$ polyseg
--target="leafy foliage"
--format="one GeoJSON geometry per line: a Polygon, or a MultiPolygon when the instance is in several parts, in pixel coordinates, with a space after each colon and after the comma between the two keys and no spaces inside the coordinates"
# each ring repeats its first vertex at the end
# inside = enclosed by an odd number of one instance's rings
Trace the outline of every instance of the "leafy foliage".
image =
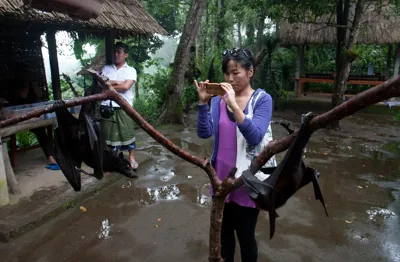
{"type": "MultiPolygon", "coordinates": [[[[72,77],[71,81],[75,90],[76,90],[79,95],[79,96],[83,96],[84,92],[85,89],[91,86],[91,79],[87,79],[81,76],[73,78],[72,77]]],[[[74,95],[68,83],[62,78],[60,78],[61,86],[62,98],[65,99],[70,99],[74,97],[74,95]]],[[[53,92],[51,82],[49,82],[48,85],[48,89],[50,100],[53,100],[53,92]]]]}
{"type": "MultiPolygon", "coordinates": [[[[196,40],[196,66],[202,74],[196,80],[206,80],[209,76],[211,62],[214,57],[214,68],[212,76],[214,81],[223,81],[223,75],[221,69],[221,54],[224,49],[239,46],[250,48],[255,55],[264,48],[269,51],[257,68],[252,84],[254,88],[264,88],[277,100],[287,100],[289,93],[294,90],[294,80],[296,65],[296,47],[280,47],[275,28],[280,19],[285,18],[290,22],[303,21],[314,22],[319,16],[326,15],[331,16],[331,26],[336,24],[336,1],[332,0],[323,1],[305,0],[298,1],[286,0],[256,0],[252,1],[236,0],[209,0],[202,20],[200,32],[196,40]],[[218,38],[224,40],[219,43],[218,38]]],[[[140,95],[135,101],[135,107],[150,121],[154,120],[159,113],[160,107],[165,98],[165,87],[171,73],[169,65],[173,59],[173,55],[161,61],[153,56],[164,44],[163,38],[156,36],[125,39],[123,41],[129,45],[132,51],[128,63],[135,67],[138,72],[140,95]],[[156,69],[155,74],[146,73],[150,67],[156,69]]],[[[168,32],[170,38],[177,38],[181,34],[190,2],[186,0],[167,0],[159,1],[141,0],[144,7],[168,32]]],[[[350,51],[355,53],[357,57],[352,63],[351,74],[366,75],[370,62],[374,67],[374,72],[384,74],[386,63],[387,46],[379,45],[357,45],[350,51]]],[[[305,50],[305,72],[334,72],[336,68],[336,45],[308,45],[305,50]]],[[[84,51],[85,44],[96,45],[97,53],[105,47],[103,39],[86,38],[76,33],[72,34],[75,56],[85,65],[91,62],[91,58],[84,51]]],[[[197,93],[194,85],[186,80],[185,86],[182,92],[182,106],[197,103],[197,93]]],[[[321,92],[329,92],[333,89],[331,84],[308,84],[308,89],[321,92]]],[[[356,93],[370,87],[366,86],[350,86],[346,92],[356,93]]],[[[62,83],[63,93],[68,97],[73,97],[67,85],[62,83]]],[[[83,79],[74,79],[74,84],[83,87],[83,79]]],[[[390,0],[398,10],[400,0],[390,0]]],[[[379,4],[382,0],[374,1],[379,4]]]]}
{"type": "Polygon", "coordinates": [[[171,69],[169,68],[161,67],[157,61],[150,60],[146,65],[155,65],[157,69],[156,73],[153,75],[145,73],[141,73],[141,95],[134,102],[134,107],[148,122],[153,123],[158,119],[159,113],[161,107],[165,99],[165,90],[171,74],[171,69]]]}
{"type": "Polygon", "coordinates": [[[28,131],[24,131],[16,134],[17,146],[21,148],[32,146],[38,144],[37,138],[36,137],[32,132],[28,131]]]}

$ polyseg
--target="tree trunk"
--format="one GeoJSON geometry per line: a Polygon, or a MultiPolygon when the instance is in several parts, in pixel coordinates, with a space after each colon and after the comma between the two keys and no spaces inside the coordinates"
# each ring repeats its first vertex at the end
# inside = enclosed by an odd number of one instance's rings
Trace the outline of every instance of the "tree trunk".
{"type": "Polygon", "coordinates": [[[215,46],[220,49],[224,49],[226,48],[225,29],[226,28],[225,23],[225,12],[226,14],[225,0],[218,0],[218,11],[217,24],[216,41],[215,46]]]}
{"type": "Polygon", "coordinates": [[[255,31],[254,24],[250,21],[249,21],[246,26],[246,46],[247,48],[251,47],[254,43],[254,37],[255,31]]]}
{"type": "MultiPolygon", "coordinates": [[[[394,70],[393,77],[397,77],[399,73],[400,61],[400,44],[396,44],[395,55],[394,66],[394,70]]],[[[391,98],[387,101],[395,101],[396,99],[394,96],[393,98],[391,98]]],[[[389,67],[387,70],[387,74],[389,74],[389,67]]],[[[390,67],[390,62],[387,63],[389,64],[388,66],[390,67]]]]}
{"type": "MultiPolygon", "coordinates": [[[[296,59],[296,70],[295,77],[298,78],[303,77],[304,75],[304,45],[299,45],[297,46],[296,59]]],[[[297,95],[299,86],[298,83],[300,82],[296,81],[295,84],[295,92],[297,95]]]]}
{"type": "Polygon", "coordinates": [[[260,13],[258,18],[257,33],[257,41],[256,39],[257,45],[257,51],[260,51],[263,47],[264,43],[263,39],[265,26],[265,20],[267,15],[266,13],[267,9],[265,8],[264,8],[262,13],[260,13]]]}
{"type": "Polygon", "coordinates": [[[239,20],[237,24],[238,30],[238,47],[242,47],[242,42],[243,44],[242,37],[242,29],[241,31],[242,24],[240,20],[239,20]]]}
{"type": "Polygon", "coordinates": [[[394,72],[393,77],[394,77],[398,76],[399,72],[400,64],[400,44],[397,44],[396,46],[395,55],[394,72]]]}
{"type": "Polygon", "coordinates": [[[209,18],[209,10],[208,12],[209,1],[207,1],[205,9],[204,17],[205,16],[203,24],[203,25],[199,27],[202,29],[202,33],[198,35],[198,40],[197,42],[199,43],[198,50],[199,50],[198,55],[200,57],[200,61],[204,61],[207,54],[207,44],[208,38],[209,18]]]}
{"type": "MultiPolygon", "coordinates": [[[[189,59],[188,68],[185,75],[185,85],[189,84],[189,85],[193,84],[193,81],[198,78],[201,73],[199,69],[197,68],[196,59],[197,50],[196,45],[196,38],[191,44],[189,54],[189,59]]],[[[189,113],[191,104],[190,100],[187,96],[186,98],[184,112],[185,114],[189,113]]]]}
{"type": "Polygon", "coordinates": [[[388,80],[389,78],[389,74],[391,66],[391,62],[393,54],[393,44],[388,44],[388,48],[387,55],[385,71],[385,80],[388,80]]]}
{"type": "Polygon", "coordinates": [[[219,0],[210,0],[212,3],[212,5],[217,7],[215,12],[215,8],[212,8],[212,20],[211,18],[212,24],[212,46],[212,52],[216,52],[214,51],[218,48],[217,44],[218,40],[218,21],[219,23],[218,14],[219,9],[218,8],[219,4],[219,0]]]}
{"type": "MultiPolygon", "coordinates": [[[[361,16],[364,4],[364,0],[357,0],[356,6],[353,20],[348,34],[347,29],[349,21],[350,0],[341,0],[337,0],[337,24],[339,25],[337,28],[336,62],[336,71],[335,82],[332,97],[332,108],[333,108],[343,103],[345,90],[347,85],[347,82],[351,67],[351,61],[348,54],[356,43],[357,36],[358,34],[361,16]]],[[[330,128],[335,129],[340,129],[340,122],[338,121],[331,124],[330,128]]]]}
{"type": "Polygon", "coordinates": [[[181,98],[181,94],[184,84],[184,76],[189,60],[189,51],[191,43],[197,35],[200,26],[201,18],[205,8],[206,0],[192,0],[192,2],[187,16],[185,25],[183,29],[179,44],[176,51],[173,66],[173,70],[170,81],[168,83],[166,91],[166,100],[163,106],[163,112],[158,120],[158,124],[174,123],[175,124],[183,124],[182,117],[183,116],[181,98]]]}
{"type": "Polygon", "coordinates": [[[138,78],[134,88],[135,88],[135,99],[139,99],[139,88],[140,82],[139,84],[140,80],[139,78],[138,78]]]}

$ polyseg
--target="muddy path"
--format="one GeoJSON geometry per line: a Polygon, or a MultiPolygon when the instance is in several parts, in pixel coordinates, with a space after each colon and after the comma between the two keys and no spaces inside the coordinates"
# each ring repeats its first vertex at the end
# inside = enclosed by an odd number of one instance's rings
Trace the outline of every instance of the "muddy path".
{"type": "MultiPolygon", "coordinates": [[[[343,132],[322,130],[315,133],[308,144],[304,159],[308,165],[317,168],[321,174],[320,182],[330,217],[326,217],[319,202],[315,201],[311,184],[305,187],[279,209],[275,237],[270,241],[267,213],[261,212],[257,227],[257,237],[259,249],[259,261],[400,261],[400,122],[393,121],[391,117],[364,115],[355,115],[343,121],[343,132]]],[[[150,159],[140,165],[139,179],[133,180],[123,178],[80,204],[86,208],[87,212],[82,212],[79,206],[75,206],[50,222],[9,243],[0,243],[1,261],[207,261],[210,206],[209,182],[203,171],[173,155],[142,131],[138,137],[138,155],[150,159]],[[111,225],[108,238],[99,237],[102,222],[107,219],[111,225]]],[[[199,156],[210,156],[212,140],[197,139],[193,124],[186,128],[171,127],[160,130],[172,141],[186,150],[199,156]]],[[[294,111],[276,112],[274,119],[283,118],[294,122],[297,128],[300,117],[294,111]]],[[[282,127],[273,126],[273,134],[276,139],[286,134],[282,127]]],[[[191,115],[186,121],[193,123],[195,116],[191,115]]],[[[276,159],[282,159],[282,153],[276,159]]]]}

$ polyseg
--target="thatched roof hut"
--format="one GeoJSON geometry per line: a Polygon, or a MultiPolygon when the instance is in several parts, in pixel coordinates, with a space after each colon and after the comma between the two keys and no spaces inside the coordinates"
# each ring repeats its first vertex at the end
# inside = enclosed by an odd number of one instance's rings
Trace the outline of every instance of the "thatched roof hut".
{"type": "MultiPolygon", "coordinates": [[[[370,44],[387,44],[400,42],[400,16],[394,14],[392,7],[388,4],[384,5],[379,8],[372,4],[365,7],[365,11],[362,15],[360,31],[357,39],[357,43],[370,44]]],[[[329,16],[320,17],[315,23],[294,23],[290,24],[288,21],[283,19],[279,24],[279,38],[282,46],[295,45],[320,44],[332,44],[336,43],[336,27],[328,26],[329,16]]],[[[353,4],[350,14],[350,21],[352,20],[352,16],[354,13],[354,6],[353,4]]],[[[335,15],[334,14],[331,24],[336,22],[335,15]]]]}
{"type": "Polygon", "coordinates": [[[106,0],[102,6],[101,14],[95,19],[91,19],[87,21],[74,19],[67,15],[55,12],[43,12],[24,5],[22,0],[0,0],[0,24],[3,25],[9,24],[10,26],[27,25],[37,30],[45,30],[50,27],[54,30],[66,30],[90,32],[94,34],[103,32],[106,30],[116,30],[116,37],[120,37],[143,34],[155,34],[153,33],[163,34],[167,33],[157,22],[152,16],[150,16],[140,3],[136,0],[106,0]]]}
{"type": "MultiPolygon", "coordinates": [[[[45,94],[44,100],[48,98],[47,82],[45,76],[43,61],[41,50],[42,44],[40,37],[45,31],[48,45],[51,75],[54,99],[61,99],[61,94],[56,42],[55,35],[56,31],[61,30],[78,32],[81,36],[85,36],[90,35],[105,38],[105,51],[106,61],[111,61],[112,57],[113,47],[115,38],[121,38],[142,35],[148,36],[152,34],[160,34],[165,35],[167,33],[158,23],[143,7],[137,0],[105,0],[102,6],[100,15],[96,19],[84,20],[74,19],[67,15],[56,12],[45,12],[32,8],[28,5],[24,5],[23,0],[0,0],[0,47],[2,47],[0,53],[0,59],[2,62],[0,68],[0,82],[7,80],[13,70],[12,64],[15,62],[23,63],[30,66],[35,74],[35,84],[42,88],[45,94]]],[[[3,85],[0,95],[5,92],[8,88],[3,85]]]]}

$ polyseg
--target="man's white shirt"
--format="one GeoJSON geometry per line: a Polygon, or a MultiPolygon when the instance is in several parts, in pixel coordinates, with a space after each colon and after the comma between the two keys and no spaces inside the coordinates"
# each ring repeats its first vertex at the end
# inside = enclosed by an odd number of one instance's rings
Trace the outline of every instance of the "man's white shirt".
{"type": "MultiPolygon", "coordinates": [[[[102,74],[109,78],[109,80],[120,81],[131,80],[135,80],[134,84],[127,90],[118,93],[131,105],[133,105],[134,94],[132,90],[132,89],[136,83],[137,79],[137,74],[136,70],[132,67],[125,63],[118,71],[115,65],[106,65],[101,69],[102,74]]],[[[106,100],[102,101],[101,105],[109,106],[110,104],[110,100],[106,100]]],[[[115,107],[119,107],[119,105],[113,101],[112,102],[112,106],[115,107]]]]}

